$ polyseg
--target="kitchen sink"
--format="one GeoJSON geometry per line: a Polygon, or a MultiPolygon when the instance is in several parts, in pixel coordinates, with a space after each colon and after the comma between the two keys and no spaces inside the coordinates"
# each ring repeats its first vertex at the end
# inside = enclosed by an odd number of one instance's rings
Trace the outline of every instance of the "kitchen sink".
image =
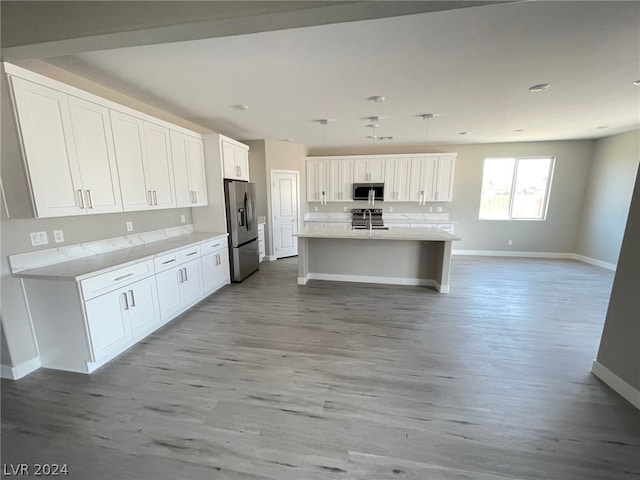
{"type": "MultiPolygon", "coordinates": [[[[351,227],[356,230],[368,230],[369,228],[369,226],[358,225],[356,226],[351,227]]],[[[374,230],[389,230],[389,227],[383,226],[375,226],[375,225],[371,227],[373,231],[374,230]]]]}

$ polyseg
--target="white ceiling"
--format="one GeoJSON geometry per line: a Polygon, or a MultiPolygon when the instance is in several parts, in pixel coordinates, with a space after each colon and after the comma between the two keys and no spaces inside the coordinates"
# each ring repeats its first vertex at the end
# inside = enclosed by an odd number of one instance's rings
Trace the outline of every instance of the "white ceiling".
{"type": "Polygon", "coordinates": [[[323,128],[316,120],[333,119],[324,129],[324,146],[370,145],[373,129],[367,127],[367,117],[380,116],[376,135],[393,136],[392,144],[441,143],[474,143],[596,138],[640,127],[640,88],[632,83],[640,78],[640,2],[597,2],[529,2],[497,4],[395,17],[197,40],[80,53],[48,59],[52,63],[210,129],[238,139],[288,139],[314,148],[323,144],[323,128]],[[528,86],[550,82],[551,88],[541,93],[529,93],[528,86]],[[375,104],[366,99],[374,95],[384,95],[387,101],[375,104]],[[428,139],[423,113],[437,114],[428,124],[428,139]],[[231,106],[245,103],[250,109],[241,112],[231,106]],[[458,135],[469,130],[471,135],[458,135]]]}

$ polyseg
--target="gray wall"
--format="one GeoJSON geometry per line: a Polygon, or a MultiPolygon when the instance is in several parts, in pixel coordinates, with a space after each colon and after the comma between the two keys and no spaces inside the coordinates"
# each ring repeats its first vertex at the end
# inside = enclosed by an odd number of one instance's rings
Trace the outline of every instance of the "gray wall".
{"type": "MultiPolygon", "coordinates": [[[[420,206],[408,203],[383,202],[379,205],[387,212],[391,206],[395,212],[427,212],[429,206],[442,206],[444,211],[450,213],[450,220],[458,223],[454,232],[463,239],[453,247],[461,250],[515,251],[533,252],[574,253],[576,245],[585,191],[590,170],[594,140],[572,141],[511,143],[464,145],[397,146],[392,149],[388,146],[381,148],[370,147],[355,149],[316,149],[309,152],[310,156],[327,155],[457,152],[455,169],[453,202],[420,206]],[[547,221],[491,221],[478,219],[483,163],[485,157],[532,156],[551,155],[556,157],[555,169],[549,202],[547,221]],[[508,246],[508,239],[513,241],[512,246],[508,246]]],[[[318,211],[343,211],[344,207],[350,208],[359,207],[357,203],[341,203],[318,206],[318,211]]],[[[307,207],[313,212],[318,204],[312,203],[307,207]]]]}
{"type": "Polygon", "coordinates": [[[616,265],[628,214],[629,204],[640,159],[640,129],[601,139],[595,142],[592,166],[587,187],[576,253],[616,265]]]}
{"type": "Polygon", "coordinates": [[[627,221],[611,296],[597,358],[598,362],[640,392],[640,247],[640,170],[635,176],[635,187],[627,221]]]}

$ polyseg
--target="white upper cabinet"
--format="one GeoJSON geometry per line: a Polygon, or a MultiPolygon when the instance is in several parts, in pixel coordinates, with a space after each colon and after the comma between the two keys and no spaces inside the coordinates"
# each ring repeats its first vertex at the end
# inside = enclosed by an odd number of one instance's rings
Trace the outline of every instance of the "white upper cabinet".
{"type": "Polygon", "coordinates": [[[108,110],[97,105],[65,94],[54,89],[14,77],[12,84],[18,120],[34,204],[36,217],[53,217],[122,211],[117,171],[110,131],[108,110]]]}
{"type": "Polygon", "coordinates": [[[353,161],[353,183],[382,183],[385,179],[385,158],[373,157],[375,158],[355,158],[353,161]]]}
{"type": "Polygon", "coordinates": [[[306,164],[307,172],[307,202],[319,202],[323,204],[327,203],[329,187],[328,185],[329,179],[329,160],[323,159],[309,159],[306,164]]]}
{"type": "Polygon", "coordinates": [[[113,134],[121,187],[124,211],[147,210],[157,208],[169,208],[176,207],[175,192],[173,186],[173,168],[171,162],[171,154],[169,145],[169,130],[165,127],[160,126],[121,112],[111,111],[113,134]]]}
{"type": "Polygon", "coordinates": [[[207,195],[205,177],[205,171],[202,139],[194,137],[175,131],[171,131],[170,134],[176,197],[177,207],[191,207],[207,205],[207,195]]]}
{"type": "MultiPolygon", "coordinates": [[[[6,135],[19,140],[15,148],[20,148],[24,155],[24,164],[14,157],[2,160],[13,163],[2,170],[5,182],[21,184],[12,187],[7,209],[17,211],[9,202],[30,200],[21,192],[30,192],[35,217],[52,217],[208,205],[202,136],[198,134],[14,65],[4,63],[3,67],[11,87],[10,92],[13,98],[17,135],[6,135]],[[177,185],[174,179],[174,165],[177,172],[177,185]]],[[[248,180],[248,146],[234,157],[242,178],[248,180]]]]}
{"type": "Polygon", "coordinates": [[[433,155],[429,156],[412,158],[411,162],[411,181],[410,200],[415,201],[423,205],[427,202],[450,202],[453,198],[453,183],[454,175],[455,155],[444,155],[442,156],[433,155]]]}
{"type": "Polygon", "coordinates": [[[327,162],[329,162],[328,185],[328,201],[335,202],[353,202],[353,159],[332,159],[327,162]]]}
{"type": "Polygon", "coordinates": [[[121,199],[120,186],[111,130],[109,110],[102,106],[69,95],[69,103],[72,120],[77,154],[84,193],[84,203],[88,213],[106,213],[121,212],[123,208],[121,199]]]}
{"type": "Polygon", "coordinates": [[[224,178],[229,179],[242,180],[249,181],[248,147],[227,137],[221,138],[221,152],[223,163],[223,168],[224,178]]]}
{"type": "Polygon", "coordinates": [[[455,165],[455,156],[451,155],[452,156],[439,156],[438,161],[435,185],[435,201],[440,202],[449,202],[453,200],[453,185],[455,165]]]}
{"type": "Polygon", "coordinates": [[[410,198],[411,186],[411,158],[404,157],[400,158],[387,158],[386,162],[385,188],[384,195],[384,201],[408,202],[410,198]]]}

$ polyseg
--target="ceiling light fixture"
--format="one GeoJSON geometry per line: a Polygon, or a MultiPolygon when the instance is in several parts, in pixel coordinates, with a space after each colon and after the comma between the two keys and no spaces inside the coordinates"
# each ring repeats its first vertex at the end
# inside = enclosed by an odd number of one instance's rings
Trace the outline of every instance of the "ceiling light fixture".
{"type": "Polygon", "coordinates": [[[373,102],[378,103],[383,102],[386,98],[383,96],[375,95],[377,96],[372,96],[368,98],[368,100],[373,102]]]}
{"type": "Polygon", "coordinates": [[[640,86],[640,80],[637,80],[633,82],[634,85],[639,86],[640,86]]]}
{"type": "Polygon", "coordinates": [[[546,83],[542,83],[544,84],[539,84],[529,87],[529,91],[532,92],[541,92],[547,90],[550,86],[550,84],[546,83]]]}
{"type": "Polygon", "coordinates": [[[598,126],[597,129],[606,129],[611,127],[607,125],[600,125],[602,126],[598,126]]]}
{"type": "Polygon", "coordinates": [[[231,107],[237,110],[245,111],[249,109],[248,105],[240,104],[236,104],[231,107]]]}
{"type": "Polygon", "coordinates": [[[522,129],[517,129],[512,132],[516,133],[522,133],[525,131],[522,129]]]}
{"type": "Polygon", "coordinates": [[[322,119],[318,120],[319,123],[322,127],[322,145],[326,144],[325,143],[325,129],[329,122],[328,119],[322,119]]]}
{"type": "Polygon", "coordinates": [[[422,117],[425,121],[426,122],[425,133],[425,144],[429,143],[428,142],[428,135],[429,119],[435,118],[433,113],[425,113],[427,114],[423,114],[422,117]]]}
{"type": "Polygon", "coordinates": [[[464,132],[459,132],[459,135],[469,135],[472,133],[468,131],[462,131],[464,132]]]}

